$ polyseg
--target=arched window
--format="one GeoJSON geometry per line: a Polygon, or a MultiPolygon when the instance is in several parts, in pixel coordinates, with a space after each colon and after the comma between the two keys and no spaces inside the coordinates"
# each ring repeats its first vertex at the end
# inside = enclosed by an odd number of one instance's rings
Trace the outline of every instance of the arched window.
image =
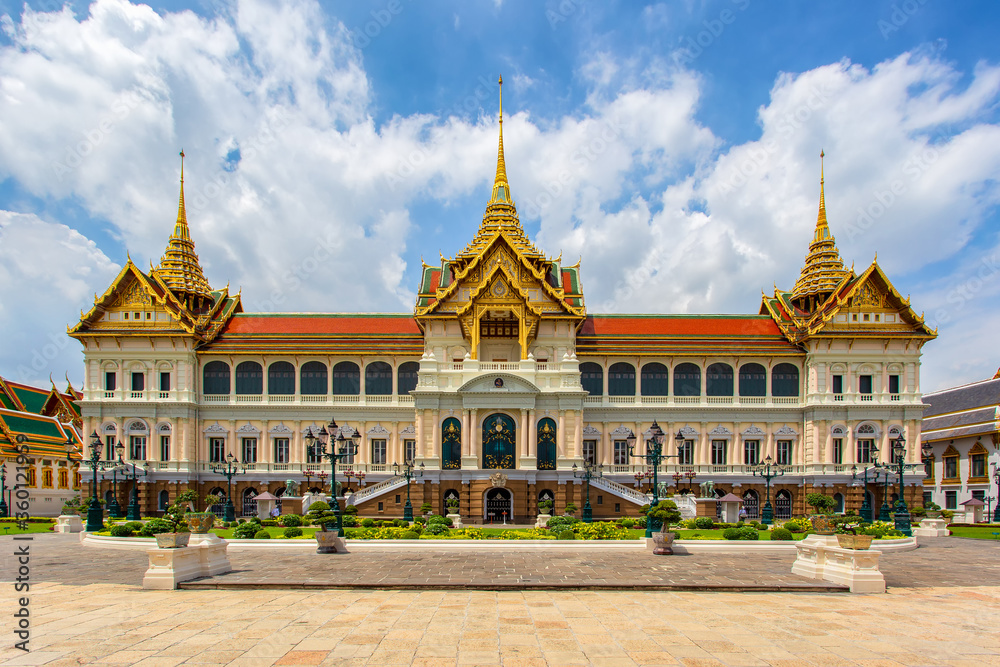
{"type": "Polygon", "coordinates": [[[740,367],[739,376],[739,395],[746,397],[762,397],[766,396],[766,381],[767,371],[763,365],[755,363],[747,363],[740,367]]]}
{"type": "Polygon", "coordinates": [[[544,418],[537,423],[537,469],[542,470],[556,470],[556,442],[557,426],[555,421],[550,418],[544,418]]]}
{"type": "Polygon", "coordinates": [[[775,509],[775,518],[780,519],[787,519],[791,518],[792,512],[792,498],[790,492],[783,489],[776,494],[775,509]]]}
{"type": "Polygon", "coordinates": [[[294,367],[291,363],[284,361],[280,361],[270,364],[268,371],[268,395],[291,395],[295,393],[295,371],[294,367]]]}
{"type": "Polygon", "coordinates": [[[300,372],[300,393],[304,395],[324,395],[328,393],[328,375],[326,365],[321,362],[315,361],[311,361],[302,365],[300,372]]]}
{"type": "Polygon", "coordinates": [[[733,368],[729,364],[721,363],[714,363],[709,366],[706,371],[706,394],[709,396],[733,396],[733,368]]]}
{"type": "Polygon", "coordinates": [[[397,395],[407,395],[412,391],[416,389],[418,378],[419,362],[405,362],[398,367],[397,374],[397,395]]]}
{"type": "Polygon", "coordinates": [[[358,395],[360,392],[360,369],[356,363],[348,361],[343,361],[336,364],[333,369],[333,394],[338,395],[358,395]]]}
{"type": "Polygon", "coordinates": [[[674,370],[674,396],[701,396],[701,372],[699,367],[691,363],[683,363],[676,366],[674,370]]]}
{"type": "Polygon", "coordinates": [[[609,396],[635,396],[635,369],[633,365],[624,362],[620,362],[611,365],[608,372],[609,379],[608,386],[608,392],[609,396]]]}
{"type": "Polygon", "coordinates": [[[244,361],[237,365],[235,373],[235,386],[236,394],[241,395],[259,395],[263,393],[263,370],[261,364],[253,361],[244,361]]]}
{"type": "Polygon", "coordinates": [[[441,430],[442,446],[442,469],[461,469],[461,422],[457,419],[453,417],[448,417],[442,424],[441,430]]]}
{"type": "Polygon", "coordinates": [[[642,366],[640,384],[641,395],[646,396],[667,396],[669,385],[669,371],[664,364],[654,362],[646,364],[642,366]]]}
{"type": "Polygon", "coordinates": [[[844,495],[838,492],[834,494],[834,512],[840,514],[844,513],[845,509],[845,500],[844,495]]]}
{"type": "Polygon", "coordinates": [[[743,495],[743,507],[745,510],[747,519],[759,519],[759,494],[753,489],[746,491],[743,495]]]}
{"type": "Polygon", "coordinates": [[[224,511],[226,499],[226,490],[221,487],[214,487],[209,493],[209,495],[214,495],[220,498],[220,502],[211,506],[208,511],[221,517],[224,511]]]}
{"type": "Polygon", "coordinates": [[[599,364],[591,362],[585,362],[580,364],[581,380],[582,388],[592,396],[603,396],[603,369],[599,364]]]}
{"type": "Polygon", "coordinates": [[[204,366],[203,373],[203,392],[207,395],[228,395],[230,392],[230,369],[229,365],[221,361],[211,361],[204,366]]]}
{"type": "Polygon", "coordinates": [[[777,397],[794,397],[799,395],[799,371],[797,367],[792,364],[786,363],[779,363],[772,369],[771,386],[771,395],[777,397]]]}
{"type": "Polygon", "coordinates": [[[242,498],[242,516],[257,516],[257,502],[256,498],[258,494],[255,488],[249,487],[243,491],[242,498]]]}
{"type": "Polygon", "coordinates": [[[162,511],[166,510],[169,504],[169,494],[167,490],[161,490],[158,495],[158,509],[162,511]]]}
{"type": "Polygon", "coordinates": [[[369,363],[366,368],[365,379],[366,395],[388,395],[392,394],[392,368],[388,363],[380,361],[369,363]]]}

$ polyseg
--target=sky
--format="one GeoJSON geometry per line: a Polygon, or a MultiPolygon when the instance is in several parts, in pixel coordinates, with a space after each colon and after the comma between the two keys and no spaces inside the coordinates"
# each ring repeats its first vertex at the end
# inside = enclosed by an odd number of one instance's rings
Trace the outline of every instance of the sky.
{"type": "Polygon", "coordinates": [[[181,148],[185,151],[186,212],[206,276],[213,286],[241,290],[245,310],[255,312],[406,312],[412,309],[422,265],[459,253],[481,223],[496,165],[498,76],[503,75],[506,167],[522,224],[539,249],[570,264],[582,258],[582,282],[589,313],[757,313],[762,292],[791,288],[802,266],[816,220],[823,149],[829,223],[845,263],[861,272],[875,259],[940,337],[924,346],[922,388],[925,392],[991,377],[1000,366],[996,332],[1000,326],[1000,6],[992,2],[947,3],[940,0],[801,2],[730,0],[653,3],[576,0],[384,0],[319,3],[305,0],[205,0],[135,4],[121,0],[0,2],[0,376],[44,386],[51,377],[82,382],[82,349],[65,332],[108,286],[129,256],[143,270],[159,261],[176,217],[181,148]]]}

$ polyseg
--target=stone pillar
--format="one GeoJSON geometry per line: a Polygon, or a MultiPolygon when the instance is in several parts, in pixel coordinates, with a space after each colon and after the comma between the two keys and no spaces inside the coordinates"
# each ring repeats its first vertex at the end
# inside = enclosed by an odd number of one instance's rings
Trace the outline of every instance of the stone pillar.
{"type": "Polygon", "coordinates": [[[576,458],[582,458],[582,440],[583,418],[583,410],[575,411],[573,451],[573,456],[576,458]]]}
{"type": "Polygon", "coordinates": [[[610,439],[609,421],[603,421],[602,424],[603,429],[600,441],[601,445],[598,457],[598,463],[602,463],[606,465],[611,465],[613,462],[613,456],[612,445],[610,439]]]}
{"type": "Polygon", "coordinates": [[[527,411],[522,410],[520,416],[516,444],[517,456],[528,456],[527,417],[527,411]]]}
{"type": "Polygon", "coordinates": [[[528,457],[537,457],[537,422],[535,410],[528,410],[528,457]]]}
{"type": "Polygon", "coordinates": [[[433,420],[432,435],[432,441],[430,445],[430,451],[429,458],[439,458],[441,454],[440,449],[440,432],[441,422],[439,410],[433,410],[432,415],[433,420]]]}
{"type": "Polygon", "coordinates": [[[470,421],[469,438],[470,448],[469,455],[478,459],[480,454],[480,447],[479,443],[480,435],[480,431],[478,419],[478,410],[474,408],[470,410],[470,421]]]}
{"type": "Polygon", "coordinates": [[[359,421],[358,432],[358,455],[356,459],[358,464],[366,464],[370,462],[370,452],[369,450],[366,421],[359,421]]]}
{"type": "Polygon", "coordinates": [[[387,453],[387,458],[386,462],[388,466],[395,462],[399,462],[402,458],[400,450],[400,444],[398,421],[393,421],[387,453]]]}
{"type": "Polygon", "coordinates": [[[462,421],[461,446],[462,446],[462,456],[471,456],[471,443],[470,420],[470,410],[463,410],[462,421]]]}
{"type": "Polygon", "coordinates": [[[558,417],[557,440],[557,459],[564,459],[567,455],[566,448],[565,427],[566,429],[565,411],[561,410],[560,409],[558,417]]]}

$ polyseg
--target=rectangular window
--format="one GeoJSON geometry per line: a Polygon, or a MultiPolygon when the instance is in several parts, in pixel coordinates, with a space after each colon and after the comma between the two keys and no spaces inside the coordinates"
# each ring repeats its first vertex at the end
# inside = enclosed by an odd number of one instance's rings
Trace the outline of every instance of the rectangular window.
{"type": "Polygon", "coordinates": [[[627,465],[628,461],[627,442],[623,440],[616,440],[614,443],[614,465],[627,465]]]}
{"type": "Polygon", "coordinates": [[[405,460],[411,462],[415,460],[415,440],[411,439],[405,439],[404,442],[404,454],[405,460]]]}
{"type": "Polygon", "coordinates": [[[694,440],[684,440],[681,445],[678,446],[678,465],[693,465],[693,454],[694,440]]]}
{"type": "Polygon", "coordinates": [[[116,439],[114,435],[105,435],[105,458],[104,460],[108,461],[115,460],[117,456],[114,449],[116,443],[116,439]]]}
{"type": "Polygon", "coordinates": [[[603,503],[603,497],[602,495],[598,495],[597,498],[597,503],[598,505],[602,505],[603,503]]]}
{"type": "Polygon", "coordinates": [[[791,465],[792,451],[792,441],[788,440],[777,440],[776,463],[779,465],[791,465]]]}
{"type": "Polygon", "coordinates": [[[398,504],[401,502],[401,494],[396,494],[395,497],[395,503],[398,504]]]}
{"type": "Polygon", "coordinates": [[[958,456],[953,457],[948,457],[944,458],[944,473],[943,477],[946,479],[958,479],[958,456]]]}
{"type": "Polygon", "coordinates": [[[322,463],[322,458],[316,451],[316,449],[307,445],[306,448],[306,463],[311,464],[317,464],[322,463]]]}
{"type": "Polygon", "coordinates": [[[146,460],[146,436],[130,436],[129,458],[132,460],[146,460]]]}
{"type": "Polygon", "coordinates": [[[378,510],[379,512],[383,512],[384,510],[384,502],[378,502],[378,510]]]}
{"type": "Polygon", "coordinates": [[[583,457],[586,462],[592,464],[596,464],[596,456],[597,440],[583,440],[583,457]]]}
{"type": "Polygon", "coordinates": [[[874,444],[874,440],[870,439],[859,439],[857,442],[857,463],[872,463],[872,448],[874,444]]]}
{"type": "Polygon", "coordinates": [[[289,438],[274,438],[274,462],[284,464],[289,462],[289,438]]]}
{"type": "Polygon", "coordinates": [[[116,388],[116,372],[105,372],[105,391],[114,391],[116,388]]]}
{"type": "Polygon", "coordinates": [[[170,461],[170,436],[164,435],[160,435],[160,461],[170,461]]]}
{"type": "Polygon", "coordinates": [[[832,375],[832,392],[835,394],[843,394],[843,375],[832,375]]]}
{"type": "Polygon", "coordinates": [[[833,464],[843,464],[843,439],[839,438],[835,438],[833,441],[833,464]]]}
{"type": "Polygon", "coordinates": [[[889,394],[900,394],[900,381],[899,383],[900,377],[899,375],[889,375],[888,379],[889,381],[889,394]]]}
{"type": "Polygon", "coordinates": [[[972,498],[985,502],[985,490],[972,490],[972,498]]]}
{"type": "Polygon", "coordinates": [[[873,384],[871,375],[860,375],[859,378],[859,393],[864,394],[872,394],[872,390],[873,384]]]}
{"type": "Polygon", "coordinates": [[[209,443],[209,461],[215,463],[223,462],[225,457],[225,438],[210,438],[209,443]]]}
{"type": "Polygon", "coordinates": [[[945,500],[946,502],[945,509],[952,510],[957,510],[957,491],[945,491],[945,500]]]}
{"type": "Polygon", "coordinates": [[[925,459],[924,462],[925,482],[933,482],[934,476],[934,461],[931,457],[931,459],[925,459]]]}
{"type": "Polygon", "coordinates": [[[371,452],[372,456],[371,461],[373,464],[384,465],[386,464],[387,452],[387,441],[384,439],[375,439],[371,441],[371,452]]]}
{"type": "Polygon", "coordinates": [[[723,440],[713,440],[711,444],[711,449],[712,465],[724,465],[727,463],[726,458],[726,449],[727,441],[723,440]]]}
{"type": "Polygon", "coordinates": [[[971,477],[976,478],[985,478],[987,474],[986,471],[986,454],[982,453],[978,453],[971,456],[971,477]]]}
{"type": "Polygon", "coordinates": [[[744,465],[756,465],[759,461],[759,440],[748,440],[744,442],[744,465]]]}
{"type": "Polygon", "coordinates": [[[923,494],[923,506],[927,506],[929,503],[933,502],[933,492],[925,491],[923,494]]]}
{"type": "Polygon", "coordinates": [[[145,375],[141,372],[132,372],[131,375],[131,387],[132,391],[144,391],[144,381],[145,375]]]}
{"type": "Polygon", "coordinates": [[[170,372],[160,372],[159,377],[159,391],[164,392],[169,392],[171,388],[170,372]]]}
{"type": "Polygon", "coordinates": [[[615,503],[615,508],[614,510],[616,514],[621,512],[620,505],[620,503],[615,503]]]}
{"type": "Polygon", "coordinates": [[[257,438],[241,438],[241,459],[244,464],[251,464],[257,462],[257,438]]]}

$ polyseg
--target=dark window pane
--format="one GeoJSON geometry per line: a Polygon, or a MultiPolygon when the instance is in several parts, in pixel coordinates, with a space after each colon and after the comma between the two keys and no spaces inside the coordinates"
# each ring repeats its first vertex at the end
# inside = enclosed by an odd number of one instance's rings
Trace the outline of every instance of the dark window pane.
{"type": "Polygon", "coordinates": [[[706,394],[709,396],[733,396],[733,369],[730,365],[723,363],[710,364],[706,371],[706,394]]]}
{"type": "Polygon", "coordinates": [[[397,394],[402,395],[407,395],[411,391],[416,389],[418,378],[419,362],[406,362],[399,366],[397,372],[397,394]]]}
{"type": "Polygon", "coordinates": [[[635,396],[635,368],[631,364],[620,362],[611,365],[609,371],[608,394],[611,396],[635,396]]]}
{"type": "Polygon", "coordinates": [[[280,361],[270,364],[268,371],[268,394],[275,395],[290,395],[295,393],[295,370],[293,365],[288,362],[280,361]]]}
{"type": "Polygon", "coordinates": [[[642,396],[667,396],[669,385],[669,371],[666,366],[660,363],[650,363],[643,366],[641,372],[641,384],[640,388],[642,396]]]}
{"type": "Polygon", "coordinates": [[[366,395],[388,395],[392,393],[392,368],[388,363],[379,361],[368,364],[366,368],[365,383],[366,395]]]}
{"type": "Polygon", "coordinates": [[[674,392],[675,396],[701,396],[701,372],[699,367],[694,364],[688,363],[682,363],[675,367],[674,372],[674,392]]]}
{"type": "Polygon", "coordinates": [[[211,361],[205,365],[203,373],[203,393],[209,395],[230,394],[230,367],[225,363],[221,361],[211,361]]]}
{"type": "Polygon", "coordinates": [[[799,371],[797,367],[791,364],[786,363],[776,364],[772,371],[772,396],[781,397],[793,397],[799,395],[799,371]]]}
{"type": "Polygon", "coordinates": [[[324,395],[328,393],[328,375],[326,365],[320,362],[314,361],[306,362],[301,368],[300,375],[300,393],[304,395],[324,395]]]}
{"type": "Polygon", "coordinates": [[[739,378],[739,395],[749,397],[762,397],[766,395],[766,368],[760,364],[754,363],[748,363],[740,367],[739,378]]]}
{"type": "Polygon", "coordinates": [[[580,363],[581,381],[583,389],[593,396],[603,396],[603,368],[598,364],[590,362],[580,363]]]}
{"type": "Polygon", "coordinates": [[[235,375],[235,384],[236,394],[249,395],[258,395],[263,393],[263,368],[259,363],[251,361],[245,361],[237,365],[235,375]]]}
{"type": "Polygon", "coordinates": [[[333,371],[333,394],[340,395],[358,395],[360,392],[360,370],[357,364],[347,361],[343,361],[335,365],[333,371]]]}

